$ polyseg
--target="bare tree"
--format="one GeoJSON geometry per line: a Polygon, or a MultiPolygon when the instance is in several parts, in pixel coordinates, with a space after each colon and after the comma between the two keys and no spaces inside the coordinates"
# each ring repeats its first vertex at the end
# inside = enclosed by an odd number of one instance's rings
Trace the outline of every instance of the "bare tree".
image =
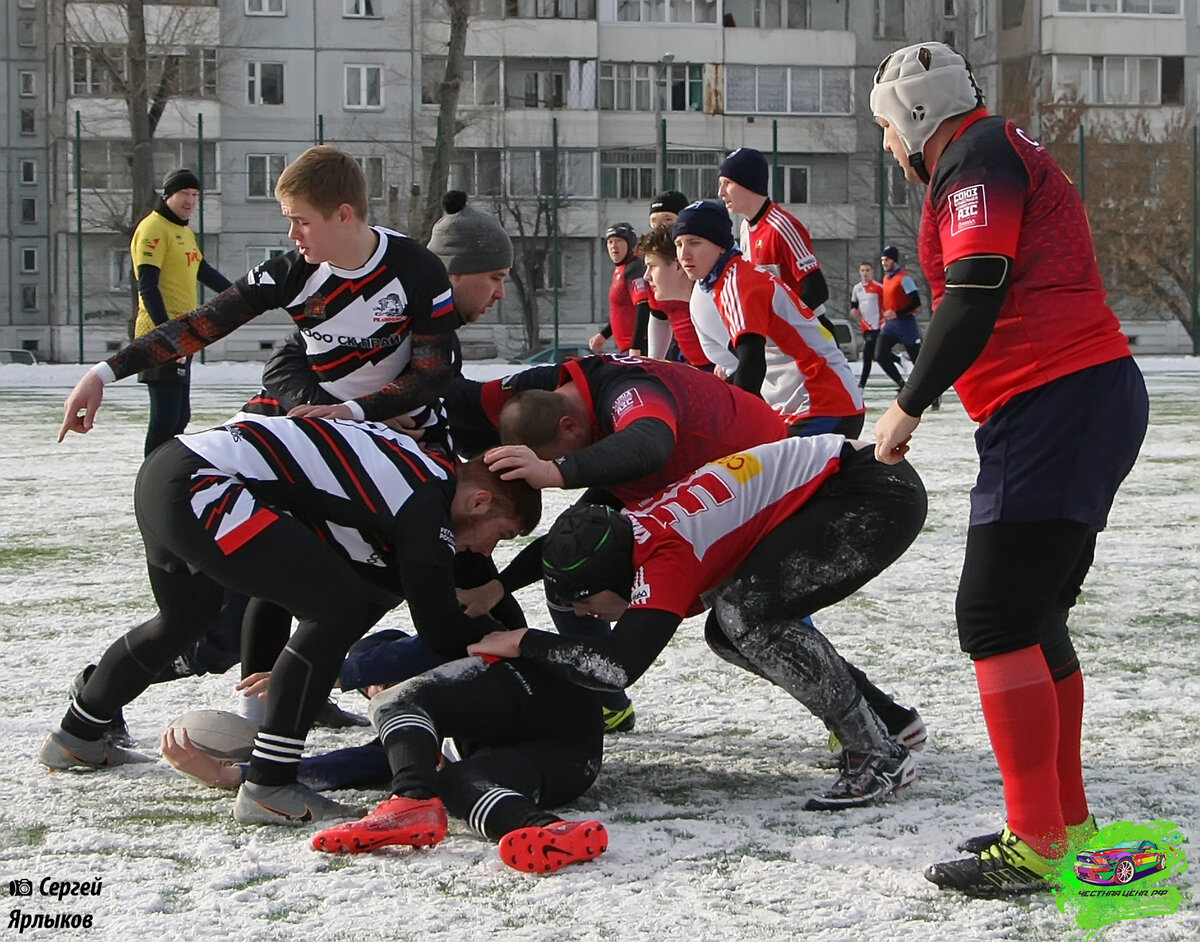
{"type": "Polygon", "coordinates": [[[510,275],[520,301],[526,352],[533,352],[540,347],[540,315],[538,291],[552,281],[552,249],[554,217],[552,196],[540,196],[535,198],[497,197],[494,204],[494,213],[514,238],[514,260],[510,275]]]}
{"type": "Polygon", "coordinates": [[[434,224],[442,213],[442,196],[448,188],[449,171],[454,154],[456,136],[461,127],[458,117],[458,105],[464,67],[466,41],[470,10],[470,0],[439,0],[449,19],[449,36],[444,74],[437,95],[439,108],[433,158],[428,169],[427,183],[413,229],[413,238],[423,243],[428,241],[434,224]]]}

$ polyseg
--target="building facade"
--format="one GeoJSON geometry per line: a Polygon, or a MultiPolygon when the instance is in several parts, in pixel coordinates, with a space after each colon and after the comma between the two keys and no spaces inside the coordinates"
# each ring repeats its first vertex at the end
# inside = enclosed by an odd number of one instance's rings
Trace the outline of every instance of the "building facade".
{"type": "MultiPolygon", "coordinates": [[[[1097,118],[1123,107],[1163,114],[1194,108],[1196,0],[468,0],[470,15],[449,185],[469,192],[473,205],[502,215],[524,264],[507,299],[464,335],[482,352],[514,353],[526,343],[520,292],[536,298],[545,339],[556,315],[565,341],[580,341],[605,319],[610,268],[600,235],[616,220],[644,229],[651,196],[670,187],[695,198],[715,197],[719,160],[738,146],[758,147],[771,161],[773,195],[808,225],[831,287],[831,310],[841,315],[860,260],[875,259],[884,242],[914,252],[920,195],[886,160],[867,105],[874,70],[885,53],[922,37],[949,40],[972,59],[991,102],[1012,113],[1032,116],[1067,93],[1083,98],[1097,118]]],[[[156,178],[179,165],[204,174],[203,247],[210,262],[233,279],[261,260],[291,247],[272,191],[282,167],[315,141],[337,144],[361,159],[369,184],[372,221],[405,231],[412,226],[437,142],[439,87],[444,76],[449,26],[444,0],[148,0],[144,3],[156,178]]],[[[3,145],[9,225],[1,236],[7,309],[0,318],[0,347],[29,346],[43,359],[93,361],[124,342],[132,303],[128,250],[130,230],[129,33],[122,2],[3,0],[9,14],[0,28],[10,100],[3,145]]],[[[217,357],[262,358],[289,327],[284,316],[271,313],[213,348],[217,357]]]]}

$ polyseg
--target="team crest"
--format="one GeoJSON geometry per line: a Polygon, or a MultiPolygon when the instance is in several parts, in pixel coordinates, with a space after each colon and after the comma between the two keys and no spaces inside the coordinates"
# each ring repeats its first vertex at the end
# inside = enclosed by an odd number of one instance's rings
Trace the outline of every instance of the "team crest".
{"type": "Polygon", "coordinates": [[[306,318],[319,319],[324,319],[326,315],[326,298],[322,295],[318,293],[313,295],[306,300],[304,306],[304,315],[306,318]]]}
{"type": "Polygon", "coordinates": [[[373,313],[373,320],[377,323],[393,323],[405,320],[405,305],[399,294],[392,292],[385,296],[376,303],[373,313]]]}

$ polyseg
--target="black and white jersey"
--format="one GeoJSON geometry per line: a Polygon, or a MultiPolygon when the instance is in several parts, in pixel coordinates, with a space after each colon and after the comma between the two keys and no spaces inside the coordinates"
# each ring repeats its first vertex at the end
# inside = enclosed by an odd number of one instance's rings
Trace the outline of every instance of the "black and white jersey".
{"type": "Polygon", "coordinates": [[[387,229],[372,227],[379,237],[378,249],[362,267],[353,271],[339,269],[326,262],[313,266],[294,250],[260,264],[235,284],[238,290],[254,309],[282,308],[289,313],[304,338],[309,364],[323,389],[340,401],[353,400],[382,389],[408,367],[412,353],[412,334],[452,333],[458,325],[445,268],[435,255],[408,237],[387,229]]]}
{"type": "Polygon", "coordinates": [[[455,550],[449,514],[455,481],[455,463],[425,452],[410,438],[380,423],[249,415],[239,421],[194,434],[177,436],[179,441],[207,463],[194,475],[190,498],[193,511],[223,550],[236,549],[274,519],[257,501],[291,514],[318,532],[353,561],[384,568],[406,559],[428,564],[442,558],[449,567],[455,550]]]}

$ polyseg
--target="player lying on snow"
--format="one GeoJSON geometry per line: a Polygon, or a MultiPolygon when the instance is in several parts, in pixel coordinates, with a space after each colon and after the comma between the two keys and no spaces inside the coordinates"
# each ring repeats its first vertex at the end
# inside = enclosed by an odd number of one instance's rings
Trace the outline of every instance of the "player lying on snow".
{"type": "Polygon", "coordinates": [[[38,760],[51,769],[96,768],[146,759],[105,742],[102,731],[118,710],[138,696],[164,667],[215,624],[225,588],[275,603],[296,617],[299,625],[276,662],[264,722],[257,736],[246,783],[240,788],[233,815],[242,823],[293,823],[354,813],[296,782],[297,764],[316,711],[327,699],[348,647],[403,599],[426,645],[444,658],[463,657],[466,645],[499,625],[489,618],[469,618],[456,601],[453,573],[454,547],[490,554],[498,540],[529,533],[540,519],[540,495],[520,482],[503,482],[478,461],[461,465],[422,451],[410,437],[377,423],[286,417],[253,417],[167,442],[144,462],[135,487],[135,513],[145,542],[149,579],[160,612],[112,644],[40,751],[38,760]]]}

